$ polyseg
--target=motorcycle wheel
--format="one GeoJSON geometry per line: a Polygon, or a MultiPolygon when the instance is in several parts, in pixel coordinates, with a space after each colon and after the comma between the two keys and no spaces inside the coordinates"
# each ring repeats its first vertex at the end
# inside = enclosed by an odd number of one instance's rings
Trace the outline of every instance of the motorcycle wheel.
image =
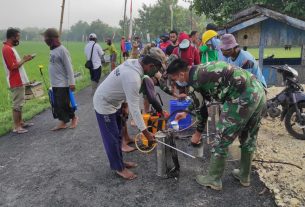
{"type": "Polygon", "coordinates": [[[301,116],[301,120],[298,120],[296,113],[296,111],[294,107],[290,107],[285,117],[285,125],[287,132],[297,139],[304,140],[305,140],[305,102],[300,102],[302,103],[298,103],[298,109],[300,110],[301,116]]]}

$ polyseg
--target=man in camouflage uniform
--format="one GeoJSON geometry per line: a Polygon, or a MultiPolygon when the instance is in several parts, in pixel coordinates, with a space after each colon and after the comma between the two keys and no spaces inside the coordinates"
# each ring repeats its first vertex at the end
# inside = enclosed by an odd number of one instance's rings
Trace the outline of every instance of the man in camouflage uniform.
{"type": "MultiPolygon", "coordinates": [[[[266,102],[266,99],[263,85],[248,71],[236,67],[224,62],[217,62],[195,66],[188,72],[186,64],[182,60],[177,59],[170,64],[167,70],[168,75],[170,79],[181,85],[189,84],[195,91],[202,95],[205,100],[212,99],[222,102],[223,106],[217,128],[219,141],[214,148],[210,163],[208,176],[198,175],[195,180],[200,184],[216,190],[222,190],[222,184],[221,179],[225,166],[225,160],[227,156],[229,147],[238,135],[239,137],[241,153],[240,169],[235,169],[233,172],[234,177],[238,179],[243,186],[250,186],[250,180],[251,164],[256,145],[256,141],[263,108],[266,102]]],[[[202,134],[207,118],[207,110],[205,104],[200,109],[196,111],[198,122],[196,133],[202,134]]],[[[175,116],[177,120],[185,117],[186,113],[179,113],[175,116]]]]}

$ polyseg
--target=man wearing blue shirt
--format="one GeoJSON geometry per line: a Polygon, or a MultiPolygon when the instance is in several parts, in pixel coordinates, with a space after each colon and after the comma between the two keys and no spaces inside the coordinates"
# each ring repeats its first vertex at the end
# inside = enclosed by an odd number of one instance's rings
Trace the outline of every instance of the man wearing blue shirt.
{"type": "Polygon", "coordinates": [[[241,49],[236,41],[235,37],[231,34],[226,34],[222,36],[221,41],[220,47],[222,52],[225,57],[227,57],[226,62],[244,69],[250,72],[255,75],[257,79],[258,79],[266,89],[267,85],[265,79],[260,68],[259,67],[258,63],[252,55],[248,52],[241,49]]]}

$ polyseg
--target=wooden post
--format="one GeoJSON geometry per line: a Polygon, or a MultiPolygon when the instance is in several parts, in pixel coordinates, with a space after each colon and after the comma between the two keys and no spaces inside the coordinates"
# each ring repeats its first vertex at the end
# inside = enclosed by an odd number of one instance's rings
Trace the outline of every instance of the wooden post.
{"type": "Polygon", "coordinates": [[[125,0],[124,11],[124,19],[123,23],[124,21],[123,26],[123,36],[125,36],[125,38],[126,38],[125,34],[126,36],[126,30],[125,32],[126,28],[126,12],[127,0],[125,0]]]}
{"type": "Polygon", "coordinates": [[[261,22],[260,33],[259,51],[259,66],[262,71],[263,69],[263,64],[264,54],[265,40],[266,42],[265,37],[265,31],[263,29],[263,22],[261,22]]]}
{"type": "Polygon", "coordinates": [[[61,13],[60,26],[59,31],[60,36],[62,34],[62,30],[63,20],[64,14],[65,0],[62,1],[62,5],[61,8],[62,6],[61,13]]]}
{"type": "Polygon", "coordinates": [[[301,51],[301,65],[304,66],[305,66],[305,46],[303,43],[301,51]]]}

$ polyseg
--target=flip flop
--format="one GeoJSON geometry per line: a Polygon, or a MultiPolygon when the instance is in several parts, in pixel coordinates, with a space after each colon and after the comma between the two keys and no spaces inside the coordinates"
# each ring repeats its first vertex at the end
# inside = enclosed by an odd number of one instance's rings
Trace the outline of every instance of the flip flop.
{"type": "Polygon", "coordinates": [[[28,130],[21,128],[23,129],[16,130],[18,129],[14,129],[13,132],[19,134],[23,134],[28,132],[28,130]]]}
{"type": "Polygon", "coordinates": [[[24,122],[26,123],[23,123],[22,127],[25,128],[29,127],[34,126],[34,123],[28,122],[24,122]]]}

